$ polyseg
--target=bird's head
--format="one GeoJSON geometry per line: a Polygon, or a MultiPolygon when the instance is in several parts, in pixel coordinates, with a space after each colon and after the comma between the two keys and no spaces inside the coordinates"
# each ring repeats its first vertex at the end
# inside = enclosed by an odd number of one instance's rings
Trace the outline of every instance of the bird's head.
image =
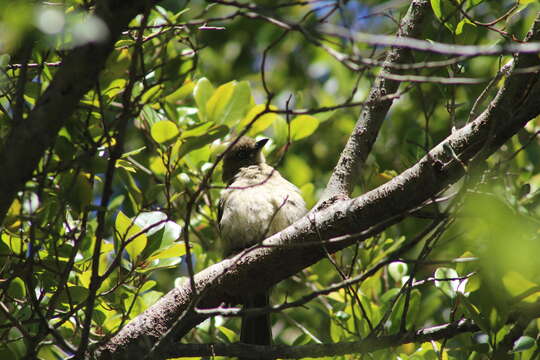
{"type": "Polygon", "coordinates": [[[258,141],[246,136],[242,136],[225,154],[223,160],[223,174],[222,178],[225,183],[229,183],[241,168],[259,164],[265,163],[265,159],[262,153],[262,149],[269,139],[263,139],[258,141]]]}

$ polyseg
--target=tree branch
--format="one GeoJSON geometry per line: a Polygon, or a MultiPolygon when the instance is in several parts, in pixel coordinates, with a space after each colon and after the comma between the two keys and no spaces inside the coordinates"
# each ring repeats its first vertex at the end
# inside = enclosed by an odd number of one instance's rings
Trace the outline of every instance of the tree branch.
{"type": "Polygon", "coordinates": [[[261,346],[238,343],[232,344],[176,344],[166,353],[160,354],[160,358],[191,356],[220,356],[250,358],[294,358],[339,356],[349,354],[364,354],[391,347],[414,342],[434,341],[455,336],[462,333],[479,331],[479,327],[468,321],[463,320],[457,323],[452,323],[393,335],[368,338],[354,342],[345,342],[330,344],[311,344],[299,346],[286,346],[282,345],[268,346],[261,346]]]}
{"type": "MultiPolygon", "coordinates": [[[[376,139],[384,119],[394,99],[387,99],[385,96],[396,92],[401,82],[399,79],[390,79],[392,64],[403,64],[410,60],[410,50],[402,47],[394,47],[388,53],[380,74],[377,79],[368,96],[368,105],[365,105],[354,129],[341,155],[324,192],[319,202],[323,202],[335,196],[348,197],[355,183],[354,179],[358,178],[358,173],[367,158],[376,139]]],[[[431,8],[429,0],[414,0],[411,4],[407,13],[400,23],[397,38],[406,37],[418,37],[422,29],[422,21],[431,8]]]]}
{"type": "Polygon", "coordinates": [[[22,190],[26,182],[30,180],[32,175],[44,153],[54,142],[58,132],[75,110],[82,96],[94,85],[96,80],[115,44],[122,32],[133,18],[146,7],[154,5],[160,0],[137,0],[128,2],[120,0],[98,1],[95,10],[95,15],[105,22],[109,31],[108,37],[104,42],[94,43],[89,43],[71,50],[62,63],[46,90],[40,97],[26,119],[20,121],[14,125],[0,151],[0,195],[0,225],[6,214],[18,191],[22,190]]]}
{"type": "MultiPolygon", "coordinates": [[[[308,215],[289,227],[264,241],[262,246],[257,246],[211,266],[195,275],[195,281],[198,297],[194,299],[189,284],[172,290],[121,330],[118,334],[94,354],[99,359],[141,358],[159,339],[163,345],[156,353],[161,353],[172,346],[197,324],[207,317],[192,309],[193,302],[200,308],[214,308],[225,302],[231,302],[247,288],[257,291],[265,289],[325,257],[324,245],[328,252],[336,252],[362,239],[362,237],[344,237],[342,241],[320,242],[353,233],[360,233],[382,223],[388,226],[401,220],[408,211],[420,206],[464,175],[466,171],[465,165],[472,161],[485,159],[524,126],[527,122],[540,114],[540,73],[530,74],[520,73],[519,69],[540,65],[540,59],[534,54],[522,54],[516,56],[513,69],[505,83],[487,109],[474,121],[456,131],[435,147],[416,164],[385,184],[357,198],[341,201],[308,215]],[[166,332],[167,339],[161,339],[166,332]]],[[[540,13],[526,39],[530,41],[540,38],[540,13]]]]}

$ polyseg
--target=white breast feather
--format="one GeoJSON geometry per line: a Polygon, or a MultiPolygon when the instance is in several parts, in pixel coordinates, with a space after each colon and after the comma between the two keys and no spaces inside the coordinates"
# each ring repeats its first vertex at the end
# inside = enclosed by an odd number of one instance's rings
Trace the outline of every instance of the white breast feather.
{"type": "Polygon", "coordinates": [[[265,164],[242,168],[236,179],[222,195],[224,201],[221,222],[221,233],[227,249],[243,248],[257,243],[287,227],[301,217],[307,212],[305,204],[298,188],[283,178],[276,170],[265,164]]]}

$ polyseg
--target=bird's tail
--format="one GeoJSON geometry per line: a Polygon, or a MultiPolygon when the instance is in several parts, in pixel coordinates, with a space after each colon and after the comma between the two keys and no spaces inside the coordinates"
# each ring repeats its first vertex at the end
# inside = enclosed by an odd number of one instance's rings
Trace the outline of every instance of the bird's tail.
{"type": "MultiPolygon", "coordinates": [[[[240,341],[247,344],[262,345],[270,345],[272,338],[270,316],[269,312],[263,314],[249,315],[247,314],[243,316],[242,320],[240,341]]],[[[246,296],[243,300],[244,309],[255,308],[263,308],[269,305],[269,292],[263,292],[246,296]]]]}

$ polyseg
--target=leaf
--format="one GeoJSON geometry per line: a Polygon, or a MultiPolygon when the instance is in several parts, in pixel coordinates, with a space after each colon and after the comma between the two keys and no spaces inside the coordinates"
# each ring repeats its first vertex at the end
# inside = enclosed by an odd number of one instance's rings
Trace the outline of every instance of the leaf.
{"type": "Polygon", "coordinates": [[[154,174],[158,175],[163,176],[167,174],[168,170],[165,163],[164,163],[162,158],[159,156],[151,156],[149,160],[149,165],[150,169],[154,174]]]}
{"type": "Polygon", "coordinates": [[[163,86],[162,84],[158,84],[153,86],[146,91],[141,98],[141,102],[143,103],[152,102],[154,101],[162,94],[163,90],[163,86]]]}
{"type": "MultiPolygon", "coordinates": [[[[503,276],[502,281],[507,291],[514,297],[522,294],[532,288],[538,287],[538,284],[532,282],[519,273],[515,271],[510,271],[503,276]]],[[[540,291],[536,291],[524,299],[523,300],[527,302],[536,302],[539,297],[540,299],[540,291]]]]}
{"type": "Polygon", "coordinates": [[[187,130],[182,132],[181,138],[184,139],[184,138],[195,137],[201,136],[207,133],[210,128],[215,125],[213,122],[205,122],[205,123],[195,125],[195,126],[191,127],[187,130]]]}
{"type": "Polygon", "coordinates": [[[214,92],[214,88],[210,82],[207,78],[203,77],[204,78],[199,79],[193,89],[193,93],[195,101],[199,110],[199,116],[202,121],[206,121],[206,109],[207,103],[210,98],[214,92]]]}
{"type": "MultiPolygon", "coordinates": [[[[248,131],[246,135],[254,137],[259,134],[265,130],[275,121],[281,117],[275,113],[267,113],[260,116],[252,125],[248,131]]],[[[266,105],[262,104],[258,104],[251,108],[245,117],[241,121],[238,127],[243,128],[249,125],[257,115],[261,113],[266,109],[266,105]]],[[[270,109],[274,110],[278,108],[270,105],[270,109]]]]}
{"type": "Polygon", "coordinates": [[[181,158],[190,152],[197,149],[201,148],[226,135],[229,130],[227,126],[221,125],[209,129],[206,134],[196,137],[191,137],[186,139],[179,148],[179,149],[177,154],[172,154],[173,158],[177,159],[181,158]]]}
{"type": "MultiPolygon", "coordinates": [[[[455,296],[461,281],[457,280],[443,280],[439,281],[435,280],[435,286],[441,289],[445,294],[451,298],[454,298],[455,296]]],[[[457,278],[459,277],[457,273],[454,269],[450,268],[441,267],[436,270],[434,275],[435,279],[444,279],[457,278]]]]}
{"type": "Polygon", "coordinates": [[[172,221],[166,221],[158,226],[158,231],[149,233],[149,242],[145,250],[145,254],[149,255],[154,254],[158,251],[162,251],[167,247],[171,245],[177,240],[179,239],[182,230],[181,226],[172,221]]]}
{"type": "Polygon", "coordinates": [[[458,294],[459,303],[464,305],[464,309],[466,314],[468,314],[468,317],[472,319],[484,332],[489,333],[490,327],[489,321],[484,317],[480,311],[467,297],[462,294],[458,294]]]}
{"type": "Polygon", "coordinates": [[[118,241],[122,243],[129,241],[125,248],[130,257],[134,261],[140,255],[146,246],[147,242],[147,235],[143,233],[141,234],[138,233],[142,232],[140,227],[131,221],[124,213],[120,211],[116,218],[115,224],[115,228],[118,241]],[[140,235],[135,237],[136,233],[140,235]]]}
{"type": "Polygon", "coordinates": [[[212,95],[208,101],[206,105],[206,111],[208,116],[208,120],[216,122],[221,122],[221,117],[226,107],[230,101],[232,97],[236,87],[237,83],[236,81],[232,81],[218,87],[212,95]]]}
{"type": "Polygon", "coordinates": [[[7,292],[10,297],[20,299],[24,298],[26,295],[26,290],[24,281],[19,277],[15,277],[9,284],[9,286],[7,292]]]}
{"type": "Polygon", "coordinates": [[[159,211],[154,211],[152,212],[144,212],[139,214],[134,220],[135,224],[142,229],[148,229],[146,232],[148,237],[156,233],[164,227],[168,216],[164,213],[159,211]]]}
{"type": "Polygon", "coordinates": [[[208,101],[206,109],[209,120],[221,124],[232,126],[244,116],[248,108],[254,103],[251,93],[251,89],[247,81],[242,81],[238,83],[235,80],[219,87],[208,101]]]}
{"type": "Polygon", "coordinates": [[[62,291],[59,297],[60,302],[66,304],[76,304],[81,303],[87,299],[89,291],[87,287],[72,285],[74,286],[69,286],[62,291]]]}
{"type": "Polygon", "coordinates": [[[166,120],[161,120],[154,124],[151,128],[151,135],[154,140],[159,143],[164,143],[174,139],[179,135],[179,131],[176,125],[172,121],[166,120]]]}
{"type": "Polygon", "coordinates": [[[394,280],[396,282],[400,282],[403,276],[407,275],[408,268],[407,264],[402,262],[396,261],[397,262],[392,262],[388,267],[388,271],[390,275],[394,280]]]}
{"type": "Polygon", "coordinates": [[[289,129],[289,125],[286,120],[282,117],[278,117],[274,122],[272,125],[272,129],[274,134],[274,138],[273,139],[277,146],[280,146],[286,143],[288,138],[289,129]]]}
{"type": "Polygon", "coordinates": [[[185,244],[183,243],[175,243],[163,249],[161,249],[157,251],[148,258],[149,262],[150,261],[158,259],[163,259],[175,257],[180,257],[184,255],[185,255],[186,251],[185,244]]]}
{"type": "Polygon", "coordinates": [[[442,17],[441,0],[430,0],[432,9],[436,17],[440,20],[442,17]]]}
{"type": "Polygon", "coordinates": [[[232,343],[235,339],[236,337],[236,333],[233,331],[223,326],[219,326],[218,329],[227,339],[228,341],[232,343]]]}
{"type": "Polygon", "coordinates": [[[521,336],[521,337],[517,339],[514,343],[513,350],[513,352],[519,352],[532,348],[535,344],[535,339],[529,336],[521,336]]]}
{"type": "Polygon", "coordinates": [[[63,195],[70,204],[75,212],[80,213],[91,203],[93,194],[92,191],[92,185],[90,181],[90,174],[81,172],[76,173],[73,171],[62,175],[61,180],[61,190],[63,195]]]}
{"type": "Polygon", "coordinates": [[[294,118],[291,122],[290,130],[291,132],[291,140],[296,141],[309,136],[316,130],[319,124],[318,119],[312,116],[308,115],[301,115],[294,118]]]}
{"type": "Polygon", "coordinates": [[[183,99],[193,92],[196,85],[195,84],[192,80],[186,80],[182,86],[176,90],[165,97],[165,101],[173,104],[183,99]]]}

